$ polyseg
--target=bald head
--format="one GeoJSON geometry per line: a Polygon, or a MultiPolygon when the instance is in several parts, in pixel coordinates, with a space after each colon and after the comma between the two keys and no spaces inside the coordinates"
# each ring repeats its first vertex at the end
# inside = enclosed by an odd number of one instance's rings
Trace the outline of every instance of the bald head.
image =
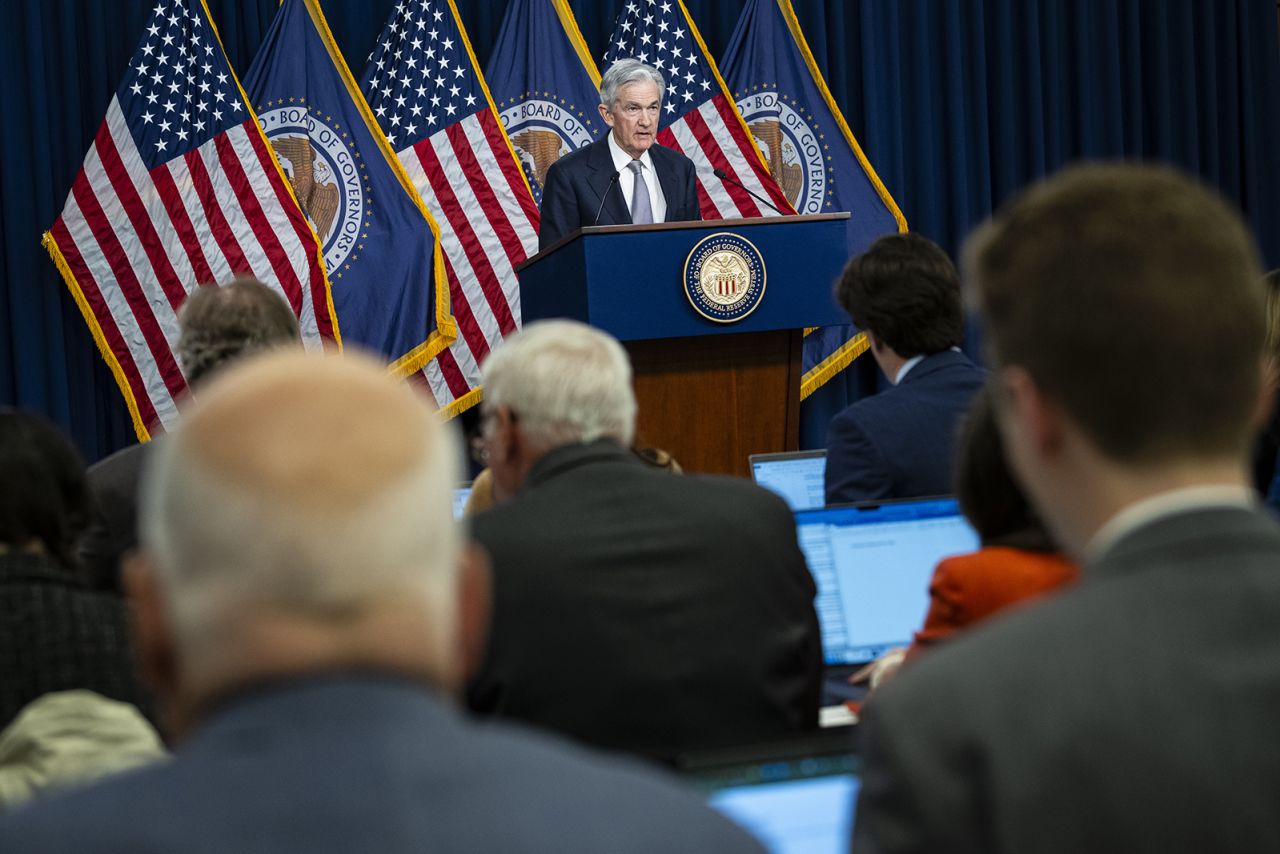
{"type": "MultiPolygon", "coordinates": [[[[179,657],[189,669],[225,672],[228,667],[253,666],[242,649],[251,635],[255,651],[274,644],[283,647],[304,636],[311,650],[323,650],[315,664],[375,663],[383,651],[369,641],[389,617],[410,636],[427,669],[443,672],[451,655],[458,539],[451,513],[451,488],[458,478],[456,445],[451,431],[407,386],[386,376],[384,366],[356,355],[336,357],[281,351],[229,367],[206,386],[175,432],[161,445],[144,484],[142,545],[155,567],[179,657]]],[[[290,649],[269,649],[288,660],[290,649]]]]}

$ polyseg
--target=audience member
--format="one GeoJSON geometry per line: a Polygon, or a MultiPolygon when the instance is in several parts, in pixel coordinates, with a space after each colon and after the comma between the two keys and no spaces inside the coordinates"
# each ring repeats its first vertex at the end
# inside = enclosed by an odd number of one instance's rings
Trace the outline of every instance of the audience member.
{"type": "Polygon", "coordinates": [[[833,419],[828,432],[825,489],[827,504],[952,493],[951,475],[955,425],[984,381],[985,372],[960,351],[964,322],[959,279],[953,263],[937,245],[917,234],[901,234],[883,237],[846,266],[835,292],[854,323],[867,335],[871,353],[892,387],[851,404],[833,419]]]}
{"type": "MultiPolygon", "coordinates": [[[[289,306],[280,295],[255,279],[240,278],[218,287],[200,287],[188,297],[178,315],[180,331],[176,351],[189,387],[194,388],[237,357],[277,346],[300,343],[298,323],[289,306]]],[[[93,498],[93,517],[83,543],[82,559],[96,588],[121,592],[120,559],[137,544],[137,495],[143,464],[151,452],[151,442],[127,447],[90,467],[88,476],[93,498]]]]}
{"type": "Polygon", "coordinates": [[[793,517],[780,498],[740,478],[673,476],[630,451],[636,415],[629,360],[620,344],[605,334],[573,321],[533,322],[492,351],[482,370],[486,395],[481,419],[497,493],[513,497],[474,519],[473,536],[492,556],[494,580],[492,635],[484,663],[469,689],[469,706],[479,712],[528,721],[597,745],[662,757],[693,748],[772,737],[817,725],[821,662],[814,584],[797,544],[793,517]]]}
{"type": "Polygon", "coordinates": [[[1254,485],[1267,504],[1275,510],[1280,510],[1280,392],[1280,343],[1280,268],[1267,274],[1266,305],[1266,352],[1268,360],[1266,381],[1273,394],[1270,409],[1265,412],[1254,448],[1253,465],[1254,485]]]}
{"type": "Polygon", "coordinates": [[[1280,755],[1274,732],[1280,713],[1280,527],[1257,507],[1245,470],[1253,415],[1259,403],[1263,356],[1263,295],[1256,251],[1239,217],[1215,194],[1165,169],[1095,165],[1071,170],[1033,189],[1003,210],[968,246],[966,269],[978,298],[998,385],[998,415],[1012,467],[1058,543],[1085,564],[1079,585],[991,622],[916,661],[867,704],[863,721],[865,762],[853,848],[859,852],[1179,852],[1280,850],[1280,755]]]}
{"type": "Polygon", "coordinates": [[[206,385],[149,463],[142,494],[142,557],[128,565],[125,582],[135,603],[140,654],[182,745],[171,761],[27,807],[0,822],[0,850],[36,854],[74,850],[218,852],[625,851],[758,851],[750,837],[673,784],[543,736],[465,722],[447,700],[465,676],[465,663],[482,639],[484,572],[475,550],[461,557],[450,505],[460,469],[454,435],[411,389],[387,376],[383,365],[349,354],[343,358],[282,352],[247,361],[206,385]]]}
{"type": "Polygon", "coordinates": [[[77,543],[87,520],[89,498],[82,461],[68,440],[45,419],[19,412],[0,411],[0,728],[7,727],[24,706],[51,692],[82,688],[125,703],[147,706],[131,649],[126,610],[116,597],[90,590],[76,561],[77,543]]]}
{"type": "Polygon", "coordinates": [[[868,678],[873,690],[893,676],[900,663],[1015,604],[1028,601],[1074,582],[1079,573],[1076,564],[1061,554],[1042,525],[1007,466],[996,420],[992,390],[982,389],[961,424],[955,477],[956,491],[961,510],[980,538],[981,548],[976,552],[944,558],[936,567],[929,588],[930,603],[923,625],[910,648],[896,650],[850,679],[868,678]]]}

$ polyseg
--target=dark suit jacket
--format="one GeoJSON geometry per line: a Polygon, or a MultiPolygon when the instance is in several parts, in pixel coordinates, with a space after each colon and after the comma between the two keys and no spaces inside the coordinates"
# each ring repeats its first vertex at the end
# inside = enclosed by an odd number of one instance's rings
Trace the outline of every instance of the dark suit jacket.
{"type": "MultiPolygon", "coordinates": [[[[616,171],[606,137],[566,155],[551,166],[544,183],[540,213],[539,248],[545,248],[566,234],[584,226],[630,224],[632,219],[618,181],[610,181],[616,171]]],[[[664,221],[669,222],[701,220],[693,162],[681,153],[655,143],[648,149],[667,205],[664,221]]]]}
{"type": "Polygon", "coordinates": [[[94,588],[121,593],[120,558],[128,551],[136,547],[138,541],[137,520],[139,486],[143,469],[155,440],[147,443],[128,446],[88,468],[87,478],[91,493],[93,515],[81,543],[80,557],[94,588]]]}
{"type": "Polygon", "coordinates": [[[825,474],[826,503],[834,504],[868,500],[949,494],[953,491],[952,474],[956,427],[986,377],[985,371],[959,352],[948,350],[927,357],[908,372],[902,383],[852,403],[832,420],[827,437],[827,460],[825,474]]]}
{"type": "Polygon", "coordinates": [[[778,497],[742,479],[674,475],[648,467],[614,442],[603,441],[557,449],[535,464],[519,497],[475,518],[473,535],[488,551],[493,561],[494,607],[488,656],[468,693],[473,710],[528,721],[601,746],[661,757],[712,744],[749,742],[816,726],[822,653],[814,607],[815,585],[798,547],[792,514],[778,497]]]}
{"type": "Polygon", "coordinates": [[[1078,586],[991,623],[917,660],[866,704],[863,726],[866,769],[857,810],[855,852],[1092,852],[1130,852],[1280,851],[1280,757],[1276,732],[1280,714],[1280,527],[1260,511],[1209,507],[1159,519],[1124,537],[1096,563],[1086,566],[1078,586]]]}
{"type": "Polygon", "coordinates": [[[223,704],[171,761],[124,775],[93,788],[42,802],[0,821],[0,851],[30,854],[74,851],[266,854],[270,852],[378,852],[382,854],[479,851],[650,852],[756,852],[761,849],[746,833],[710,810],[696,795],[643,769],[526,732],[470,724],[428,690],[396,679],[348,674],[279,683],[223,704]]]}

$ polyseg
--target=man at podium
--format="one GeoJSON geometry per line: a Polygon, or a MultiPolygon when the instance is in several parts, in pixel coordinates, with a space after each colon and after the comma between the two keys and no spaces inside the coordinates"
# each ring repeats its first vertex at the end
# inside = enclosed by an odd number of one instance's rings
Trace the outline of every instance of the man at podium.
{"type": "Polygon", "coordinates": [[[550,167],[543,188],[539,249],[545,248],[574,229],[594,225],[658,223],[701,219],[693,162],[683,154],[656,143],[665,83],[658,69],[632,58],[615,62],[601,78],[599,113],[612,131],[604,138],[564,156],[550,167]]]}

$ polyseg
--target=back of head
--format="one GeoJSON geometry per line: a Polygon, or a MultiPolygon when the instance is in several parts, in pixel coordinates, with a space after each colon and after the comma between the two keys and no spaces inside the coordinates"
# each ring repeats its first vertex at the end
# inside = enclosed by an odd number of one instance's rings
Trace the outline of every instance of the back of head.
{"type": "Polygon", "coordinates": [[[327,357],[289,350],[267,355],[229,368],[207,386],[166,442],[159,446],[143,484],[141,541],[157,570],[177,648],[186,666],[196,670],[215,659],[250,621],[307,625],[313,633],[335,635],[386,606],[429,633],[434,648],[421,650],[424,657],[451,655],[458,542],[451,506],[458,460],[453,434],[409,388],[387,376],[384,366],[360,356],[327,357]]]}
{"type": "Polygon", "coordinates": [[[836,286],[836,296],[858,327],[869,332],[904,358],[937,353],[960,344],[963,337],[963,308],[958,273],[945,252],[929,239],[913,233],[891,235],[878,239],[868,250],[850,261],[836,286]]]}
{"type": "Polygon", "coordinates": [[[544,450],[608,437],[628,446],[633,440],[637,407],[631,383],[632,377],[629,359],[621,345],[609,335],[578,322],[563,320],[533,322],[494,349],[482,368],[486,410],[507,406],[518,418],[524,433],[544,450]]]}
{"type": "Polygon", "coordinates": [[[1250,416],[1257,403],[1263,343],[1263,294],[1256,250],[1239,216],[1216,194],[1166,168],[1112,165],[1074,168],[1030,190],[1002,211],[966,248],[966,270],[983,312],[992,363],[1001,367],[1018,366],[1027,371],[1047,398],[1062,407],[1101,454],[1115,462],[1146,466],[1176,459],[1203,460],[1240,457],[1248,442],[1250,416]]]}
{"type": "Polygon", "coordinates": [[[1004,447],[996,419],[993,390],[986,386],[976,396],[962,423],[956,460],[955,487],[960,508],[985,545],[1009,536],[1025,534],[1028,541],[1048,542],[1048,538],[1006,461],[1004,447]]]}
{"type": "Polygon", "coordinates": [[[14,411],[0,411],[0,544],[15,550],[36,550],[45,552],[68,568],[74,565],[76,541],[88,521],[89,495],[82,461],[70,442],[52,423],[35,415],[14,411]]]}
{"type": "Polygon", "coordinates": [[[300,333],[297,319],[283,297],[254,278],[239,278],[223,285],[199,287],[185,301],[179,313],[180,331],[177,353],[188,383],[192,385],[202,382],[213,372],[235,358],[279,346],[300,343],[300,333]]]}

